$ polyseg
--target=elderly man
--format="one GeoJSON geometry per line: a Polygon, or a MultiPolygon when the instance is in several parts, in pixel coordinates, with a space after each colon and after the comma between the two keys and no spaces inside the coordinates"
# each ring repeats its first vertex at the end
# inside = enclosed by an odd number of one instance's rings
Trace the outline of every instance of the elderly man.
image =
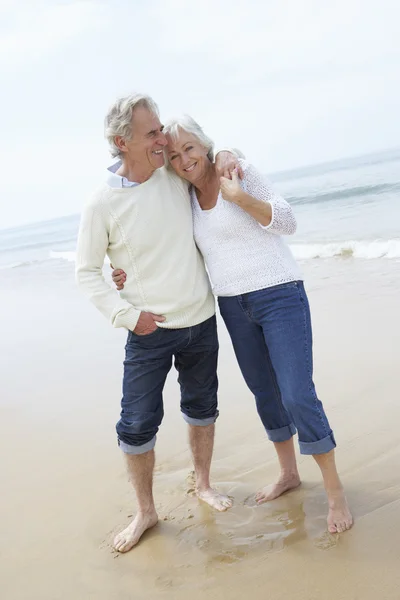
{"type": "MultiPolygon", "coordinates": [[[[217,417],[217,365],[218,345],[214,301],[202,258],[197,249],[192,234],[192,217],[187,184],[173,173],[164,168],[164,148],[166,141],[157,106],[150,97],[137,94],[117,100],[106,116],[105,131],[112,155],[121,161],[109,169],[106,182],[98,189],[84,208],[78,240],[76,273],[79,287],[114,326],[128,329],[124,368],[121,418],[116,426],[119,446],[125,455],[129,474],[137,496],[138,511],[132,523],[114,539],[115,550],[126,552],[135,546],[145,531],[156,524],[158,519],[153,500],[152,482],[155,459],[154,448],[157,433],[163,417],[163,387],[174,358],[181,390],[181,412],[189,427],[189,439],[195,467],[197,496],[218,510],[225,510],[231,506],[230,499],[211,488],[209,476],[213,448],[215,421],[217,417]],[[128,280],[121,295],[107,284],[102,273],[105,254],[128,274],[128,280]]],[[[221,171],[234,168],[237,160],[229,153],[220,153],[217,159],[221,171]]]]}

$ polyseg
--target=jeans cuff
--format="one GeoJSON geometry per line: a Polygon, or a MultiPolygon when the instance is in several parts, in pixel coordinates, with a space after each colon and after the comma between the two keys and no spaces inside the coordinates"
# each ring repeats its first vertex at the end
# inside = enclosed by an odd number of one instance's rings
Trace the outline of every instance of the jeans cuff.
{"type": "Polygon", "coordinates": [[[155,445],[156,441],[156,435],[150,441],[142,445],[138,446],[129,445],[121,440],[118,440],[119,447],[125,454],[136,455],[143,454],[153,449],[155,445]]]}
{"type": "Polygon", "coordinates": [[[336,447],[336,442],[332,431],[328,436],[322,439],[315,442],[305,442],[299,441],[300,453],[306,455],[314,455],[323,454],[327,453],[336,447]]]}
{"type": "Polygon", "coordinates": [[[296,433],[296,427],[292,424],[287,425],[281,428],[270,430],[272,429],[266,429],[267,434],[270,441],[275,442],[283,442],[288,440],[292,438],[296,433]]]}
{"type": "Polygon", "coordinates": [[[198,419],[187,416],[186,414],[182,412],[183,419],[190,425],[195,426],[207,426],[215,423],[215,422],[219,415],[218,409],[213,417],[211,417],[203,419],[198,419]]]}

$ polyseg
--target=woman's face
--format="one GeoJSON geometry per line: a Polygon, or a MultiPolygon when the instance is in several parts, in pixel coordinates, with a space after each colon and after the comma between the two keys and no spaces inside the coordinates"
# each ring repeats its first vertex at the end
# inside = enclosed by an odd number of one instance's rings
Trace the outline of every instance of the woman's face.
{"type": "Polygon", "coordinates": [[[194,135],[179,128],[177,139],[172,139],[170,135],[166,135],[168,144],[167,149],[169,161],[177,174],[183,178],[194,184],[205,176],[207,170],[210,166],[210,162],[207,156],[207,150],[194,135]]]}

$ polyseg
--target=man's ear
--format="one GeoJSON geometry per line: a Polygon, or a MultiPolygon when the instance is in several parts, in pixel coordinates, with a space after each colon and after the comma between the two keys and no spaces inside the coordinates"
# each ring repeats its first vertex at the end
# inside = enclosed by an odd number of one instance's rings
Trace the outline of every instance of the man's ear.
{"type": "Polygon", "coordinates": [[[114,142],[115,144],[121,152],[126,152],[127,150],[125,139],[121,136],[117,136],[114,138],[114,142]]]}

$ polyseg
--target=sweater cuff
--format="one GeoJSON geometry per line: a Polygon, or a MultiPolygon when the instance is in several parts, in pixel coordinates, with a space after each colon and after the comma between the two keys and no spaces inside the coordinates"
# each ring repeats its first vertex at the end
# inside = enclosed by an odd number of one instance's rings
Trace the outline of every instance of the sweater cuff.
{"type": "Polygon", "coordinates": [[[142,312],[132,307],[126,311],[118,314],[114,320],[112,325],[116,328],[120,328],[123,327],[133,332],[136,326],[141,313],[142,312]]]}
{"type": "Polygon", "coordinates": [[[269,202],[269,203],[271,207],[271,213],[272,211],[271,219],[270,223],[268,225],[264,226],[260,223],[259,224],[260,227],[265,230],[268,230],[272,228],[274,223],[274,213],[275,215],[274,204],[271,202],[269,202]]]}

